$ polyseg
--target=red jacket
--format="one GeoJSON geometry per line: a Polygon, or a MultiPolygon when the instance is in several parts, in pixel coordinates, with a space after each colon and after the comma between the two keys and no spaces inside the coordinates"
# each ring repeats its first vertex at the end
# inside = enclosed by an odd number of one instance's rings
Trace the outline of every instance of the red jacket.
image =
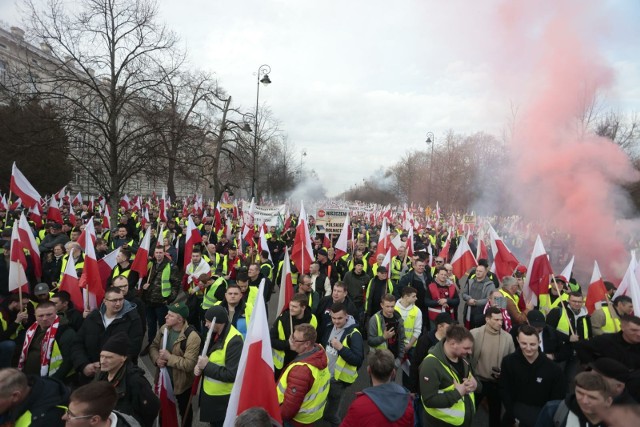
{"type": "Polygon", "coordinates": [[[414,409],[409,392],[397,384],[389,383],[364,389],[363,392],[356,393],[356,398],[350,406],[346,415],[342,422],[341,427],[414,427],[414,409]]]}
{"type": "MultiPolygon", "coordinates": [[[[287,386],[285,393],[284,400],[280,407],[282,418],[297,427],[304,426],[307,424],[298,423],[292,419],[298,412],[306,395],[311,388],[314,380],[311,370],[307,366],[301,365],[292,368],[289,372],[287,378],[287,386]]],[[[317,344],[315,344],[313,349],[309,352],[300,355],[290,363],[300,362],[304,362],[312,365],[319,369],[323,369],[327,367],[328,363],[327,355],[322,347],[317,344]]]]}

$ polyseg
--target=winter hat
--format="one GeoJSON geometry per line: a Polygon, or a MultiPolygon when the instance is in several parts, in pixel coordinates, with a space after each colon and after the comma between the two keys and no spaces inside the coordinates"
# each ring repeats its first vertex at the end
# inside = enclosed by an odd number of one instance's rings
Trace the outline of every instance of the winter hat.
{"type": "Polygon", "coordinates": [[[129,345],[129,339],[126,333],[122,332],[118,332],[111,337],[106,341],[102,347],[102,351],[106,351],[121,355],[126,356],[128,355],[129,345]]]}
{"type": "Polygon", "coordinates": [[[537,310],[532,310],[527,313],[527,318],[530,325],[534,327],[543,327],[546,325],[545,320],[544,314],[541,311],[537,310]]]}
{"type": "Polygon", "coordinates": [[[179,315],[184,319],[187,319],[189,316],[189,308],[182,302],[177,302],[168,305],[168,311],[175,313],[179,315]]]}
{"type": "Polygon", "coordinates": [[[215,318],[215,324],[224,324],[228,322],[228,314],[224,307],[220,305],[215,305],[207,310],[205,314],[205,319],[211,321],[215,318]]]}

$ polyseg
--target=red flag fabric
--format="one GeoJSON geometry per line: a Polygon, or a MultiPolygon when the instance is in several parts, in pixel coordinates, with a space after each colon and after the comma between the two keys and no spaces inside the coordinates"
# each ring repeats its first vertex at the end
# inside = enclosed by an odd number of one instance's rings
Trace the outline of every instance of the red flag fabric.
{"type": "MultiPolygon", "coordinates": [[[[148,262],[150,254],[151,227],[147,228],[147,229],[139,247],[138,248],[135,258],[131,266],[131,270],[137,272],[139,275],[140,284],[144,277],[146,277],[147,273],[148,262]]],[[[189,256],[189,262],[191,257],[189,256]]]]}
{"type": "Polygon", "coordinates": [[[227,408],[224,427],[233,427],[237,415],[248,409],[254,407],[260,407],[267,411],[272,420],[282,426],[282,421],[275,383],[271,343],[269,338],[269,328],[263,294],[265,284],[263,279],[260,284],[253,314],[248,329],[239,364],[238,370],[227,408]],[[260,384],[260,387],[255,387],[255,384],[260,384]]]}
{"type": "Polygon", "coordinates": [[[494,257],[494,261],[496,272],[499,280],[506,276],[511,276],[520,263],[510,250],[507,247],[495,231],[491,225],[489,227],[492,249],[494,257]]]}
{"type": "Polygon", "coordinates": [[[106,287],[106,283],[117,263],[116,257],[119,252],[121,248],[117,248],[106,255],[98,261],[98,267],[101,280],[103,287],[106,287]]]}
{"type": "Polygon", "coordinates": [[[548,256],[539,235],[538,234],[528,267],[524,287],[524,294],[527,302],[532,301],[536,302],[540,294],[548,294],[549,277],[553,272],[548,256]]]}
{"type": "Polygon", "coordinates": [[[454,254],[451,262],[453,270],[454,275],[458,278],[462,277],[467,271],[473,267],[477,266],[476,260],[473,254],[465,237],[462,236],[459,243],[455,253],[454,254]]]}
{"type": "Polygon", "coordinates": [[[63,220],[59,206],[57,201],[55,197],[52,197],[50,201],[49,207],[47,213],[47,220],[53,222],[60,224],[63,224],[63,220]]]}
{"type": "Polygon", "coordinates": [[[220,206],[220,202],[218,202],[214,211],[214,222],[213,227],[215,232],[217,233],[223,228],[221,215],[220,212],[221,208],[220,206]]]}
{"type": "Polygon", "coordinates": [[[594,260],[594,266],[592,275],[590,283],[587,292],[586,302],[585,305],[587,310],[590,315],[597,309],[596,304],[606,300],[606,288],[601,274],[599,268],[597,261],[594,260]]]}
{"type": "Polygon", "coordinates": [[[110,209],[108,204],[105,204],[105,207],[103,217],[102,225],[104,230],[109,230],[111,229],[110,222],[110,209]]]}
{"type": "Polygon", "coordinates": [[[189,215],[187,228],[185,240],[184,259],[184,270],[191,261],[191,255],[193,250],[193,246],[198,243],[202,243],[202,238],[200,233],[192,219],[191,215],[189,215]]]}
{"type": "Polygon", "coordinates": [[[407,257],[413,257],[414,253],[414,231],[413,226],[411,226],[408,233],[407,238],[406,244],[407,248],[407,257]]]}
{"type": "Polygon", "coordinates": [[[59,290],[68,292],[73,303],[76,309],[82,311],[84,306],[82,294],[79,285],[79,279],[76,271],[74,255],[75,255],[73,249],[70,254],[63,274],[61,283],[59,285],[59,290]]]}
{"type": "Polygon", "coordinates": [[[80,192],[78,192],[78,193],[73,199],[71,202],[71,205],[74,206],[82,205],[83,203],[82,196],[80,192]]]}
{"type": "Polygon", "coordinates": [[[86,240],[85,236],[88,234],[91,238],[91,240],[95,246],[95,242],[97,238],[97,237],[94,226],[93,221],[88,221],[83,230],[78,238],[78,243],[84,251],[85,250],[86,250],[85,244],[86,240]]]}
{"type": "Polygon", "coordinates": [[[297,226],[292,250],[291,259],[301,274],[309,273],[310,265],[314,258],[313,253],[306,215],[303,205],[301,201],[301,208],[299,220],[297,226]]]}
{"type": "Polygon", "coordinates": [[[452,230],[450,229],[448,235],[447,233],[447,238],[445,244],[440,251],[438,255],[441,258],[446,262],[448,262],[449,257],[449,253],[451,238],[452,230]]]}
{"type": "Polygon", "coordinates": [[[287,247],[285,247],[285,252],[283,261],[283,265],[281,273],[281,278],[278,303],[277,313],[279,315],[289,307],[289,303],[293,297],[294,293],[291,271],[290,264],[290,260],[287,247]]]}
{"type": "Polygon", "coordinates": [[[254,238],[255,231],[254,224],[254,219],[255,203],[253,198],[248,212],[244,212],[244,204],[243,207],[243,222],[242,239],[250,245],[253,246],[255,245],[254,238]]]}
{"type": "Polygon", "coordinates": [[[341,232],[335,246],[335,257],[334,259],[338,260],[348,252],[349,229],[349,225],[350,221],[349,218],[349,214],[347,213],[341,232]]]}
{"type": "Polygon", "coordinates": [[[29,218],[34,224],[36,228],[36,229],[40,229],[42,226],[42,216],[40,212],[40,208],[38,203],[29,211],[29,218]]]}
{"type": "Polygon", "coordinates": [[[104,294],[104,286],[102,283],[94,246],[90,233],[85,233],[85,247],[84,266],[82,274],[79,281],[79,286],[87,289],[90,294],[95,298],[96,305],[99,307],[101,305],[104,294]]]}
{"type": "Polygon", "coordinates": [[[40,201],[41,197],[40,195],[17,167],[14,161],[12,168],[12,173],[10,181],[10,190],[21,198],[23,205],[31,209],[34,206],[40,201]]]}
{"type": "Polygon", "coordinates": [[[162,196],[160,200],[158,205],[159,211],[158,219],[162,222],[168,222],[168,220],[166,212],[165,194],[165,190],[163,188],[162,196]]]}
{"type": "Polygon", "coordinates": [[[369,264],[373,265],[377,260],[378,255],[385,255],[391,245],[390,241],[390,237],[388,232],[387,219],[386,215],[383,219],[378,242],[375,253],[369,257],[369,264]]]}
{"type": "Polygon", "coordinates": [[[19,236],[18,227],[13,227],[12,230],[11,241],[10,256],[9,275],[8,290],[11,291],[16,290],[21,287],[23,292],[28,292],[28,281],[26,277],[27,261],[24,252],[24,248],[19,236]]]}
{"type": "Polygon", "coordinates": [[[477,252],[476,259],[487,259],[488,261],[488,251],[484,239],[479,239],[477,247],[477,252]]]}
{"type": "Polygon", "coordinates": [[[18,232],[23,248],[25,248],[29,251],[33,264],[34,274],[39,281],[42,276],[42,265],[39,248],[28,222],[23,212],[22,211],[18,224],[18,232]]]}
{"type": "MultiPolygon", "coordinates": [[[[178,427],[180,424],[177,406],[177,400],[173,391],[170,375],[166,367],[160,369],[157,381],[155,385],[155,391],[159,398],[160,402],[160,414],[159,418],[160,424],[164,427],[178,427]]],[[[167,348],[168,332],[165,328],[162,343],[163,350],[167,348]]]]}

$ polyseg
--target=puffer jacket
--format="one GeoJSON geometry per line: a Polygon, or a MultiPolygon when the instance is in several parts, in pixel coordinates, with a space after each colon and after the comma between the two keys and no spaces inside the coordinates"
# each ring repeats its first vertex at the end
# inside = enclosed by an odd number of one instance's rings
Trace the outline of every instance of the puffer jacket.
{"type": "MultiPolygon", "coordinates": [[[[306,395],[312,387],[314,380],[311,370],[306,366],[300,365],[294,367],[288,372],[287,381],[287,387],[284,394],[284,401],[280,407],[281,413],[283,419],[294,423],[293,418],[298,412],[306,395]]],[[[325,369],[328,364],[327,356],[323,348],[319,345],[315,344],[313,349],[306,353],[301,354],[291,362],[302,362],[310,364],[319,369],[325,369]]]]}
{"type": "MultiPolygon", "coordinates": [[[[195,329],[187,336],[184,334],[189,326],[186,321],[178,337],[173,344],[167,365],[171,370],[171,372],[174,394],[180,394],[190,388],[193,382],[194,376],[193,372],[200,352],[201,338],[195,329]],[[184,353],[182,349],[184,345],[181,343],[186,340],[186,344],[184,353]]],[[[157,333],[149,349],[149,354],[151,361],[155,364],[159,356],[159,351],[162,347],[163,335],[168,326],[163,325],[157,333]]]]}
{"type": "Polygon", "coordinates": [[[130,359],[135,360],[140,352],[143,338],[142,324],[135,305],[125,300],[122,309],[106,330],[104,326],[103,316],[106,309],[104,303],[99,310],[95,310],[90,313],[84,321],[82,326],[76,335],[76,338],[73,345],[73,353],[74,367],[76,371],[81,372],[87,364],[99,361],[99,356],[103,345],[107,340],[118,332],[125,332],[129,338],[129,348],[128,355],[130,359]]]}

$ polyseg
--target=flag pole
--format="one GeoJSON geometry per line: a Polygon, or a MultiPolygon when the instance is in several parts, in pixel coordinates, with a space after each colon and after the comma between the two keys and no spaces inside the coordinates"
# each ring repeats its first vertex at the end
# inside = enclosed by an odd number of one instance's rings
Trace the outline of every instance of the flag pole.
{"type": "Polygon", "coordinates": [[[4,224],[4,228],[8,227],[7,226],[10,209],[11,205],[11,201],[12,193],[11,188],[9,191],[9,195],[7,201],[7,207],[4,224]]]}
{"type": "MultiPolygon", "coordinates": [[[[202,374],[195,377],[192,385],[191,392],[189,398],[182,421],[182,425],[184,425],[186,421],[187,415],[191,409],[193,396],[199,391],[202,378],[202,374]]],[[[206,353],[211,341],[214,327],[216,320],[216,316],[212,320],[206,337],[204,346],[201,353],[201,356],[206,357],[206,353]]]]}
{"type": "MultiPolygon", "coordinates": [[[[552,279],[556,290],[558,293],[558,298],[561,298],[561,294],[559,288],[559,287],[555,278],[556,277],[552,275],[552,279]]],[[[561,300],[559,304],[565,314],[566,315],[568,320],[569,318],[566,306],[565,306],[561,300]]],[[[568,323],[571,335],[576,335],[576,334],[570,321],[568,323]]]]}

